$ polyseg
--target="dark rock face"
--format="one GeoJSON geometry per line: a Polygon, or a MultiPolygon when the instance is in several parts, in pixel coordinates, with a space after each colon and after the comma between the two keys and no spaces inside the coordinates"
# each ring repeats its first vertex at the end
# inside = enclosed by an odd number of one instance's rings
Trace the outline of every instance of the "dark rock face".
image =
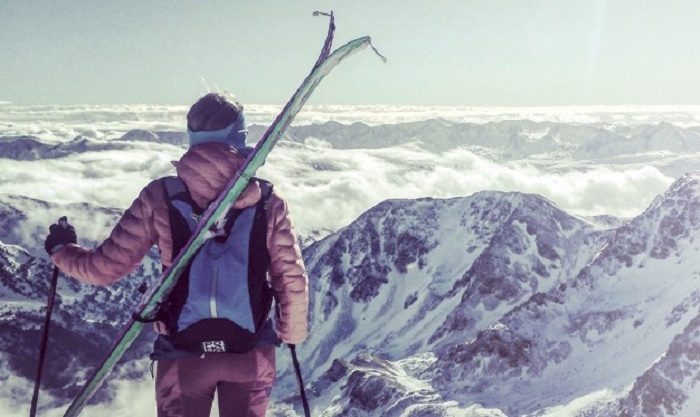
{"type": "MultiPolygon", "coordinates": [[[[369,351],[391,362],[423,352],[433,351],[437,359],[412,376],[426,383],[442,397],[456,399],[461,406],[477,403],[517,415],[568,403],[592,391],[580,391],[582,385],[622,392],[661,356],[670,354],[658,337],[684,331],[700,307],[700,291],[684,290],[700,272],[698,267],[684,266],[700,248],[694,237],[700,230],[697,218],[700,199],[700,181],[695,175],[681,178],[642,215],[606,229],[567,215],[542,198],[514,193],[479,193],[464,199],[420,201],[387,201],[373,208],[344,230],[310,246],[305,252],[314,291],[313,317],[323,317],[327,324],[312,320],[320,338],[312,337],[308,365],[312,368],[355,352],[369,351]],[[369,285],[362,299],[355,298],[357,285],[369,285]],[[363,281],[353,271],[363,271],[371,278],[363,281]]],[[[356,375],[348,370],[344,381],[356,389],[342,391],[342,399],[362,410],[410,401],[414,394],[395,389],[388,374],[356,375]]],[[[685,410],[689,403],[688,379],[652,389],[651,376],[642,377],[619,410],[628,410],[629,415],[648,415],[635,408],[644,401],[667,410],[685,410]]],[[[619,407],[614,399],[604,403],[605,415],[613,415],[619,407]]],[[[694,346],[688,343],[677,350],[693,359],[694,346]]],[[[675,375],[692,375],[693,364],[687,364],[675,375]]]]}

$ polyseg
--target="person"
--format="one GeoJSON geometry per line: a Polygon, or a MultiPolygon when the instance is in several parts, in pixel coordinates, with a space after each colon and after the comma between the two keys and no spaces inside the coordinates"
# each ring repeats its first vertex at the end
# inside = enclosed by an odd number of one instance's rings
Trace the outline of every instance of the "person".
{"type": "MultiPolygon", "coordinates": [[[[275,303],[274,319],[266,319],[263,329],[256,333],[252,349],[242,352],[213,352],[184,348],[173,341],[170,333],[173,327],[159,320],[154,326],[158,334],[151,358],[157,361],[156,374],[156,397],[158,416],[209,416],[216,390],[220,416],[264,416],[275,377],[275,343],[299,344],[305,340],[308,330],[308,280],[287,203],[274,187],[266,194],[267,225],[250,231],[265,235],[259,239],[264,245],[255,247],[269,255],[265,280],[269,283],[275,303]]],[[[86,283],[101,286],[113,283],[133,271],[154,244],[158,247],[164,268],[168,267],[177,255],[172,205],[168,201],[165,178],[160,178],[148,184],[120,219],[108,238],[92,251],[77,245],[76,233],[64,217],[50,229],[44,245],[54,264],[66,274],[86,283]]],[[[221,94],[207,94],[192,105],[187,115],[189,148],[179,161],[173,162],[178,177],[184,185],[191,200],[202,211],[215,199],[243,165],[251,148],[246,147],[246,127],[243,105],[221,94]]],[[[252,178],[234,205],[235,210],[255,207],[263,197],[264,181],[252,178]]]]}

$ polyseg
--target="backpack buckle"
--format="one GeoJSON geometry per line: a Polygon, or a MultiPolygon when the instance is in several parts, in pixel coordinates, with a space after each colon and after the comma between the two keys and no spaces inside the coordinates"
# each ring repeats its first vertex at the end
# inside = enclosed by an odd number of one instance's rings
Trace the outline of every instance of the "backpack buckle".
{"type": "Polygon", "coordinates": [[[225,342],[223,341],[206,341],[201,343],[203,353],[225,353],[226,349],[225,342]]]}

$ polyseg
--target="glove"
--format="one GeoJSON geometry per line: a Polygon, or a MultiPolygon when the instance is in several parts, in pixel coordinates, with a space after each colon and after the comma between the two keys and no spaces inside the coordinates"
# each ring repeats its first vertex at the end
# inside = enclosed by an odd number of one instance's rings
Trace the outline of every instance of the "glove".
{"type": "Polygon", "coordinates": [[[45,243],[45,251],[51,256],[68,243],[77,243],[77,236],[74,227],[69,224],[66,216],[64,216],[59,219],[57,224],[52,224],[49,228],[49,234],[46,238],[45,243]]]}

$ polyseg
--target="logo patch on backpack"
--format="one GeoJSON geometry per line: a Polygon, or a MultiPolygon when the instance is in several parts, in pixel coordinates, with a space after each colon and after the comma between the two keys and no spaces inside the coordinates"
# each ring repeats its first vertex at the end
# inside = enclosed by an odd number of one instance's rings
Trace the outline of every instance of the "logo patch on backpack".
{"type": "Polygon", "coordinates": [[[205,342],[202,342],[202,351],[206,353],[221,353],[226,352],[226,346],[224,341],[209,341],[205,342]]]}

